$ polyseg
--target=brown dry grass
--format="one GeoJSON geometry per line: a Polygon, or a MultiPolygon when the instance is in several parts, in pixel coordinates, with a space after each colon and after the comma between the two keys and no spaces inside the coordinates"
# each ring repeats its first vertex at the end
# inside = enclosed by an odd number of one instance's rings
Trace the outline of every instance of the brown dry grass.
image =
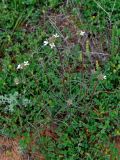
{"type": "Polygon", "coordinates": [[[2,136],[0,136],[0,160],[29,160],[27,159],[35,160],[33,159],[37,158],[37,160],[45,160],[45,159],[41,154],[37,152],[33,153],[27,153],[23,155],[20,153],[19,148],[19,142],[20,138],[13,139],[2,136]]]}
{"type": "Polygon", "coordinates": [[[120,136],[116,136],[114,140],[115,142],[116,147],[118,150],[120,156],[120,136]]]}
{"type": "Polygon", "coordinates": [[[18,143],[17,139],[9,139],[6,137],[4,137],[0,136],[0,160],[23,160],[22,157],[22,156],[19,151],[18,147],[18,143]]]}

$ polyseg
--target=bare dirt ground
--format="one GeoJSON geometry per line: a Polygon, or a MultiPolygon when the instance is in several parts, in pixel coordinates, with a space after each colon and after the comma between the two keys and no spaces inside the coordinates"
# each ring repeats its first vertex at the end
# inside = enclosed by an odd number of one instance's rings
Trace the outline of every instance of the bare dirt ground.
{"type": "Polygon", "coordinates": [[[22,157],[20,153],[19,152],[18,145],[18,141],[14,139],[9,139],[5,137],[2,137],[1,135],[0,140],[0,160],[22,160],[22,157]]]}
{"type": "Polygon", "coordinates": [[[45,160],[45,159],[41,154],[36,152],[37,153],[26,153],[22,154],[20,151],[19,144],[19,137],[18,139],[16,138],[17,139],[12,139],[2,136],[0,136],[0,160],[35,160],[33,159],[40,160],[45,160]]]}

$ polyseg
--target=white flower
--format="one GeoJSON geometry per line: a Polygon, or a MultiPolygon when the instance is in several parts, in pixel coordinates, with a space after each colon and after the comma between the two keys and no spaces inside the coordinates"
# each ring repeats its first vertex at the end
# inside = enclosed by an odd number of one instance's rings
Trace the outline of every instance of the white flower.
{"type": "Polygon", "coordinates": [[[104,75],[101,73],[100,73],[97,78],[100,80],[105,80],[106,79],[106,75],[104,75]]]}
{"type": "Polygon", "coordinates": [[[17,70],[22,69],[23,69],[23,67],[20,63],[17,67],[17,70]]]}
{"type": "Polygon", "coordinates": [[[53,35],[55,38],[58,38],[59,36],[57,33],[53,35]]]}
{"type": "Polygon", "coordinates": [[[86,31],[80,31],[80,35],[83,36],[84,36],[85,32],[86,31]]]}
{"type": "Polygon", "coordinates": [[[106,76],[103,76],[103,79],[106,79],[106,76]]]}
{"type": "Polygon", "coordinates": [[[24,66],[28,66],[29,64],[29,62],[28,61],[24,61],[24,66]]]}
{"type": "Polygon", "coordinates": [[[48,45],[49,42],[47,40],[43,42],[45,47],[47,45],[48,45]]]}
{"type": "Polygon", "coordinates": [[[28,61],[24,61],[24,63],[18,64],[17,69],[16,67],[17,70],[22,69],[26,66],[30,65],[29,64],[29,62],[28,61]]]}
{"type": "Polygon", "coordinates": [[[54,48],[55,46],[55,44],[53,43],[51,43],[49,44],[51,48],[54,48]]]}

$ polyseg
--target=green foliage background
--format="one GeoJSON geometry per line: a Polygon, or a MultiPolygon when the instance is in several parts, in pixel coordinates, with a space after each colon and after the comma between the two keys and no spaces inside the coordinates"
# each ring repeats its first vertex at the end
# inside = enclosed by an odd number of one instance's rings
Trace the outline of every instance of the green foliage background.
{"type": "MultiPolygon", "coordinates": [[[[119,43],[120,35],[119,17],[120,7],[120,1],[104,0],[97,1],[91,0],[70,0],[66,1],[50,0],[46,1],[38,0],[15,0],[11,1],[7,0],[2,0],[0,4],[0,63],[0,131],[1,135],[5,135],[9,137],[15,137],[18,135],[23,135],[26,137],[26,141],[20,141],[20,145],[23,150],[27,149],[28,142],[30,141],[30,133],[34,131],[34,136],[37,137],[36,145],[47,160],[76,160],[80,159],[93,160],[99,159],[100,160],[110,159],[111,154],[113,159],[118,158],[118,153],[114,146],[114,144],[110,139],[116,136],[120,136],[119,126],[120,118],[120,83],[119,79],[120,71],[120,56],[119,52],[120,47],[119,43]],[[48,20],[45,21],[45,25],[41,20],[47,11],[65,14],[67,12],[76,16],[81,15],[81,23],[77,22],[76,26],[88,31],[93,34],[104,36],[110,56],[109,61],[93,75],[89,75],[87,71],[84,72],[64,73],[65,81],[63,84],[59,68],[62,67],[66,67],[71,60],[74,66],[78,65],[80,49],[75,46],[75,52],[64,53],[65,58],[64,59],[63,64],[61,64],[57,49],[52,50],[49,46],[43,47],[43,41],[57,31],[49,24],[48,20]],[[59,138],[55,141],[49,137],[40,136],[40,131],[46,126],[50,126],[54,123],[58,125],[55,131],[59,138]],[[23,70],[17,71],[16,69],[17,65],[23,63],[23,61],[29,61],[30,65],[23,70]],[[97,76],[101,73],[107,76],[106,80],[98,80],[97,76]],[[72,105],[68,105],[68,100],[72,100],[72,105]],[[19,81],[17,86],[15,81],[19,81]],[[28,23],[28,27],[24,25],[28,23]]],[[[58,44],[63,40],[59,39],[58,44]]]]}

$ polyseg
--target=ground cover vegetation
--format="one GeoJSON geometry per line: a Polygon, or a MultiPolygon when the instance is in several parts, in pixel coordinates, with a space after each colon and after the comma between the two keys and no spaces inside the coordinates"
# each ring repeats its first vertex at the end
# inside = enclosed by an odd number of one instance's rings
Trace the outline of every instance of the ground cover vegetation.
{"type": "Polygon", "coordinates": [[[13,159],[23,159],[60,160],[119,160],[120,144],[120,63],[120,2],[116,0],[63,0],[2,0],[0,3],[0,136],[0,148],[1,160],[5,160],[1,156],[5,154],[13,159]],[[19,156],[11,153],[12,149],[4,148],[4,146],[10,144],[10,139],[17,149],[19,156]]]}

